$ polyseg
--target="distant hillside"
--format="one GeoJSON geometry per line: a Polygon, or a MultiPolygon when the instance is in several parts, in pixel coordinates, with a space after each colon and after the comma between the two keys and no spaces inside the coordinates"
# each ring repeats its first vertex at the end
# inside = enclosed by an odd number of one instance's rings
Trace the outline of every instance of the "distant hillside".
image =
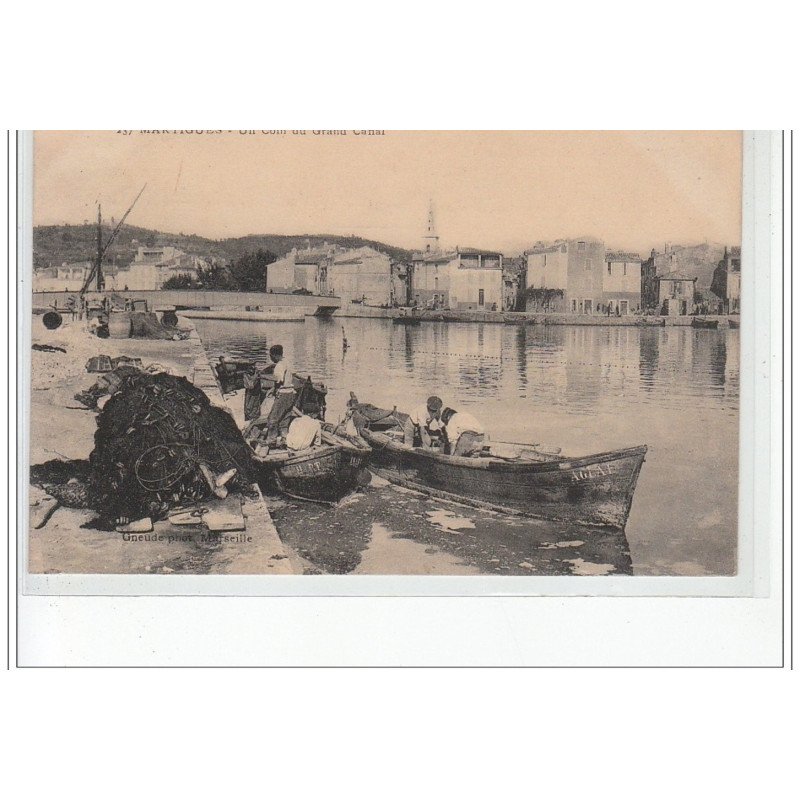
{"type": "MultiPolygon", "coordinates": [[[[411,251],[355,236],[350,237],[331,235],[256,235],[218,240],[208,239],[194,235],[174,234],[125,225],[106,255],[106,262],[125,266],[133,260],[137,247],[174,246],[190,254],[216,258],[226,262],[238,259],[243,255],[263,248],[280,257],[295,247],[318,246],[326,242],[350,248],[370,246],[387,254],[396,260],[405,261],[410,259],[411,251]]],[[[36,226],[33,231],[33,257],[35,269],[92,259],[96,254],[96,224],[80,225],[36,226]]],[[[106,241],[112,230],[111,226],[103,225],[103,237],[106,241]]]]}

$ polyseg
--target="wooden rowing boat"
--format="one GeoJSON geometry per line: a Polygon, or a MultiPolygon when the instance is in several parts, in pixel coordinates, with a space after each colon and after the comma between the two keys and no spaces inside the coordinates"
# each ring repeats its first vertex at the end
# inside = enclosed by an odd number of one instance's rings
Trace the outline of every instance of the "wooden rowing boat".
{"type": "MultiPolygon", "coordinates": [[[[218,362],[211,364],[216,376],[222,393],[229,394],[244,388],[244,376],[258,369],[256,362],[251,360],[236,360],[226,357],[220,357],[218,362]]],[[[271,389],[275,383],[272,373],[275,364],[271,364],[258,371],[263,385],[266,390],[271,389]]],[[[304,389],[308,390],[309,378],[295,372],[292,377],[295,390],[299,392],[304,389]]],[[[318,397],[318,401],[324,406],[324,396],[328,393],[325,385],[318,382],[311,382],[310,387],[318,397]]]]}
{"type": "Polygon", "coordinates": [[[242,434],[253,452],[253,458],[261,465],[263,481],[274,484],[282,493],[295,498],[320,502],[335,503],[357,487],[369,484],[370,475],[365,469],[372,455],[371,448],[353,437],[336,432],[332,425],[323,424],[322,435],[322,444],[303,450],[274,449],[264,455],[259,454],[260,449],[255,443],[260,432],[266,424],[267,418],[263,417],[250,423],[242,434]]]}
{"type": "Polygon", "coordinates": [[[636,318],[636,325],[646,327],[665,327],[665,318],[653,316],[644,316],[636,318]]]}
{"type": "Polygon", "coordinates": [[[446,499],[483,508],[562,522],[608,527],[623,530],[627,522],[638,478],[647,450],[645,445],[576,458],[540,451],[536,446],[514,443],[495,443],[479,457],[458,457],[446,455],[434,449],[413,448],[402,443],[390,422],[384,421],[362,429],[361,434],[373,449],[372,471],[393,483],[446,499]]]}
{"type": "Polygon", "coordinates": [[[420,318],[413,309],[410,314],[404,310],[398,315],[393,317],[393,324],[400,325],[408,325],[415,326],[420,324],[420,318]]]}
{"type": "Polygon", "coordinates": [[[719,321],[700,317],[694,317],[691,321],[691,327],[698,329],[717,329],[718,327],[719,321]]]}
{"type": "Polygon", "coordinates": [[[220,357],[217,363],[211,364],[219,384],[222,394],[228,394],[244,388],[244,376],[252,371],[255,367],[255,362],[251,361],[236,360],[225,357],[220,357]]]}

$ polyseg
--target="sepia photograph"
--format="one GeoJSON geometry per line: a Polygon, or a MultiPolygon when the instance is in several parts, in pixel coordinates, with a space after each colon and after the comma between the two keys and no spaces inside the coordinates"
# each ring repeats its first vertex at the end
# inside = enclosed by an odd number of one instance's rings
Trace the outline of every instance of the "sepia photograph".
{"type": "Polygon", "coordinates": [[[26,564],[29,575],[140,575],[700,577],[736,576],[739,568],[740,319],[743,281],[757,266],[742,259],[743,135],[741,131],[116,130],[34,132],[31,297],[31,332],[26,564]]]}

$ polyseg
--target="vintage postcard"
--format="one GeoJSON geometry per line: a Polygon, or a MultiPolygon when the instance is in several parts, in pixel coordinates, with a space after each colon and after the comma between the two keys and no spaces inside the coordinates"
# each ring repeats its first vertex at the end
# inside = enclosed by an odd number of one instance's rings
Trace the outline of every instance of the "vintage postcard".
{"type": "Polygon", "coordinates": [[[177,591],[186,576],[258,577],[256,592],[290,584],[297,593],[321,578],[426,578],[491,579],[491,591],[525,591],[526,580],[557,577],[568,592],[593,577],[592,593],[645,578],[736,579],[753,558],[752,530],[740,518],[740,363],[755,266],[743,239],[743,165],[752,142],[740,132],[593,132],[318,130],[119,130],[33,133],[29,138],[31,234],[22,326],[30,326],[30,350],[24,574],[29,591],[55,591],[115,575],[142,591],[177,591]]]}

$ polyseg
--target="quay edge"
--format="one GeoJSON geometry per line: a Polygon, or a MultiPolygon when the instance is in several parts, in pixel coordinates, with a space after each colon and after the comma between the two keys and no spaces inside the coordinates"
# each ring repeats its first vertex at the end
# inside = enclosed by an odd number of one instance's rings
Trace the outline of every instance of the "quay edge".
{"type": "MultiPolygon", "coordinates": [[[[434,311],[424,310],[416,313],[421,322],[486,323],[520,325],[597,326],[612,327],[691,327],[694,316],[637,316],[609,317],[597,315],[546,314],[529,312],[471,311],[434,311]]],[[[337,309],[332,316],[339,318],[366,318],[393,319],[407,314],[405,310],[361,306],[352,304],[337,309]]],[[[703,315],[704,319],[717,320],[721,329],[738,326],[740,315],[703,315]]]]}

